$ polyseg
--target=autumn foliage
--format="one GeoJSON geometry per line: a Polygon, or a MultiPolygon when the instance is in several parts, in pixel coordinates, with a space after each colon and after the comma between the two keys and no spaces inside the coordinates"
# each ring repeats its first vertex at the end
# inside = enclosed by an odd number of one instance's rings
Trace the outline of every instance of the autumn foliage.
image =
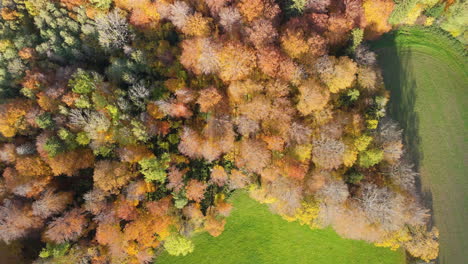
{"type": "Polygon", "coordinates": [[[0,239],[6,242],[32,239],[25,247],[28,252],[40,252],[33,246],[47,243],[46,248],[63,247],[62,256],[46,256],[37,263],[152,263],[163,250],[174,255],[187,255],[196,249],[190,238],[197,233],[206,232],[215,237],[221,235],[233,209],[229,198],[236,189],[245,189],[254,198],[288,221],[297,221],[312,228],[332,227],[342,236],[366,241],[394,249],[402,247],[414,256],[427,261],[437,257],[438,232],[429,228],[428,212],[421,204],[415,185],[417,174],[406,155],[401,131],[395,123],[385,117],[389,93],[385,90],[375,54],[361,41],[375,38],[392,29],[387,20],[394,7],[392,0],[320,1],[227,0],[106,0],[18,1],[7,1],[1,8],[0,61],[0,239]]]}

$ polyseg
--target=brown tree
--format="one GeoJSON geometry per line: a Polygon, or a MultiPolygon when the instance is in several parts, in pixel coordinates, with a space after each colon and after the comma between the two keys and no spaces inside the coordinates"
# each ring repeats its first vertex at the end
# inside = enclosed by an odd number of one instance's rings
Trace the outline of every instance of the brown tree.
{"type": "Polygon", "coordinates": [[[219,93],[215,87],[210,87],[204,89],[199,92],[199,96],[197,100],[197,102],[200,106],[200,111],[204,112],[208,112],[222,99],[222,95],[219,93]]]}
{"type": "Polygon", "coordinates": [[[328,90],[323,88],[318,81],[313,79],[309,79],[300,86],[298,88],[300,93],[299,96],[299,100],[297,106],[298,110],[304,115],[310,114],[314,111],[318,111],[323,109],[327,105],[329,98],[330,94],[328,90]]]}
{"type": "Polygon", "coordinates": [[[118,193],[120,188],[127,184],[135,175],[129,168],[128,164],[115,161],[102,160],[96,163],[93,177],[96,188],[97,187],[104,191],[114,193],[118,193]]]}
{"type": "Polygon", "coordinates": [[[218,56],[220,68],[220,72],[219,74],[221,79],[226,82],[231,81],[240,80],[246,78],[253,70],[256,66],[256,61],[255,52],[249,48],[239,43],[235,42],[229,42],[224,44],[222,49],[219,53],[218,56]]]}
{"type": "Polygon", "coordinates": [[[210,181],[215,184],[221,187],[222,186],[226,184],[228,180],[228,176],[225,170],[222,166],[217,165],[213,167],[211,171],[211,177],[210,181]]]}
{"type": "Polygon", "coordinates": [[[82,169],[88,168],[93,166],[94,162],[94,156],[93,152],[89,149],[76,149],[71,151],[70,151],[59,154],[53,157],[50,157],[46,160],[52,170],[53,174],[57,176],[63,174],[68,176],[72,176],[82,169]]]}
{"type": "Polygon", "coordinates": [[[237,166],[242,167],[253,172],[261,173],[262,169],[266,167],[271,161],[271,152],[267,148],[266,144],[261,141],[250,139],[242,139],[239,145],[239,155],[237,156],[235,161],[237,166]]]}
{"type": "Polygon", "coordinates": [[[204,199],[204,194],[207,187],[208,187],[207,184],[194,179],[191,179],[188,183],[186,187],[186,195],[189,200],[192,200],[198,202],[202,202],[200,201],[204,199]]]}
{"type": "Polygon", "coordinates": [[[88,222],[85,215],[83,214],[81,209],[77,208],[67,212],[62,216],[56,219],[49,224],[44,234],[44,238],[48,241],[56,243],[63,243],[69,241],[74,241],[78,239],[83,233],[88,222]]]}
{"type": "Polygon", "coordinates": [[[9,243],[14,240],[24,237],[32,230],[40,227],[43,225],[43,221],[38,217],[34,216],[29,206],[21,204],[19,201],[11,200],[4,200],[3,203],[0,207],[0,239],[7,243],[9,243]]]}
{"type": "Polygon", "coordinates": [[[32,213],[35,215],[40,217],[44,219],[48,217],[61,212],[66,209],[67,205],[72,202],[72,193],[68,192],[56,192],[52,189],[48,189],[42,193],[40,198],[32,203],[32,213]]]}

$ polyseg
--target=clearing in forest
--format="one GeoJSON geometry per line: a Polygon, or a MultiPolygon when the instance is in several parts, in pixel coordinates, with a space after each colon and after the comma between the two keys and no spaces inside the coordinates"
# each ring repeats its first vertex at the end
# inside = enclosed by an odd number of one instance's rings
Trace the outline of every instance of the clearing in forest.
{"type": "Polygon", "coordinates": [[[206,233],[201,234],[194,237],[195,248],[194,252],[186,256],[171,256],[165,252],[157,259],[156,264],[187,264],[191,263],[204,264],[330,264],[334,263],[345,264],[396,264],[405,263],[405,258],[402,251],[392,251],[386,248],[379,248],[365,242],[340,238],[332,229],[313,230],[296,222],[287,222],[277,215],[273,215],[266,206],[259,203],[250,198],[245,192],[237,191],[232,198],[234,208],[224,231],[219,237],[213,237],[206,233]]]}

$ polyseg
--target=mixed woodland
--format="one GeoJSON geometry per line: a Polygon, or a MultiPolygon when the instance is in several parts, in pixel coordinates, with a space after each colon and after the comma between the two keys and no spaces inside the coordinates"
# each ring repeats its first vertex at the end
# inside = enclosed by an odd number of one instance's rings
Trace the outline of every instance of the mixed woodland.
{"type": "Polygon", "coordinates": [[[0,239],[7,243],[16,243],[37,263],[152,263],[164,250],[173,255],[187,255],[196,249],[190,238],[203,231],[217,237],[221,234],[233,208],[228,199],[235,190],[241,189],[285,219],[315,228],[331,227],[342,237],[367,241],[381,247],[402,248],[413,258],[429,262],[438,255],[438,230],[430,224],[430,211],[424,207],[417,187],[418,173],[406,148],[398,124],[386,116],[386,105],[391,95],[385,88],[375,53],[365,44],[401,24],[439,26],[464,43],[467,34],[462,15],[468,8],[466,2],[427,0],[404,1],[382,0],[82,0],[3,0],[0,9],[0,239]]]}

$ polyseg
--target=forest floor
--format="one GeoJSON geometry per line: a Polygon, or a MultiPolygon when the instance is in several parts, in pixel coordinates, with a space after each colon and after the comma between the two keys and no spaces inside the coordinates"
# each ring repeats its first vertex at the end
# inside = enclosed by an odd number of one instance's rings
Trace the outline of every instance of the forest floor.
{"type": "Polygon", "coordinates": [[[227,218],[226,230],[218,237],[213,237],[205,233],[198,235],[193,238],[195,245],[194,252],[186,256],[173,257],[164,252],[157,260],[155,264],[187,264],[191,263],[204,264],[344,264],[398,264],[405,263],[405,257],[402,251],[392,251],[386,248],[379,248],[365,242],[340,238],[332,229],[313,230],[296,222],[287,222],[277,215],[273,215],[266,206],[254,201],[242,190],[233,195],[232,200],[234,207],[231,216],[227,218]]]}
{"type": "Polygon", "coordinates": [[[378,41],[374,46],[379,55],[379,63],[382,68],[386,88],[391,91],[390,114],[393,118],[397,119],[404,129],[405,140],[421,174],[421,188],[426,205],[432,206],[434,214],[433,223],[440,229],[440,247],[439,264],[468,263],[468,255],[465,251],[468,247],[468,231],[467,227],[468,215],[468,148],[467,144],[468,108],[468,63],[466,52],[460,44],[453,41],[442,32],[432,29],[412,28],[403,28],[403,29],[378,41]]]}

